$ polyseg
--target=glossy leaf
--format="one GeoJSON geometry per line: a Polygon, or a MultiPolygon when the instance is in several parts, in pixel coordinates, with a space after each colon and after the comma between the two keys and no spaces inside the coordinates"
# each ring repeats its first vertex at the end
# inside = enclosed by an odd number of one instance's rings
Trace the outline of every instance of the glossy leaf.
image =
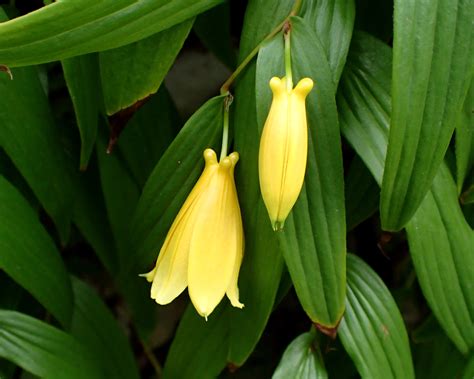
{"type": "Polygon", "coordinates": [[[162,85],[157,93],[150,98],[133,116],[122,133],[118,142],[118,147],[123,158],[133,177],[142,189],[158,161],[172,142],[178,132],[181,125],[176,109],[170,96],[164,85],[162,85]]]}
{"type": "Polygon", "coordinates": [[[102,367],[105,377],[110,378],[122,378],[139,379],[138,371],[128,340],[112,315],[109,310],[94,291],[78,279],[73,278],[74,299],[75,299],[73,319],[71,329],[71,334],[91,352],[93,356],[97,366],[102,367]]]}
{"type": "Polygon", "coordinates": [[[55,2],[36,11],[8,22],[0,24],[0,62],[11,67],[29,65],[53,61],[97,51],[106,50],[129,44],[152,35],[182,22],[220,3],[222,0],[145,0],[137,2],[133,0],[116,0],[112,2],[90,0],[64,1],[55,2]]]}
{"type": "Polygon", "coordinates": [[[165,378],[174,379],[186,378],[193,379],[208,379],[216,378],[226,365],[226,360],[227,352],[225,348],[228,342],[228,316],[224,305],[222,304],[214,311],[207,322],[199,315],[190,303],[182,318],[169,352],[165,363],[163,375],[165,378]]]}
{"type": "Polygon", "coordinates": [[[156,92],[160,86],[165,76],[168,72],[183,44],[192,26],[194,19],[190,19],[182,23],[131,44],[114,49],[105,51],[100,53],[100,69],[106,112],[110,115],[115,113],[156,92]]]}
{"type": "Polygon", "coordinates": [[[93,248],[102,263],[109,273],[115,273],[118,271],[119,261],[116,251],[116,247],[110,224],[107,215],[107,211],[100,185],[100,178],[96,162],[85,172],[81,173],[74,204],[73,221],[76,226],[85,239],[93,248]]]}
{"type": "Polygon", "coordinates": [[[2,96],[0,103],[0,144],[23,176],[47,212],[53,219],[64,242],[67,238],[72,211],[73,191],[70,162],[63,149],[58,130],[55,125],[46,96],[39,80],[37,69],[31,68],[12,69],[14,80],[10,80],[6,75],[0,75],[0,92],[2,96]]]}
{"type": "Polygon", "coordinates": [[[323,361],[321,352],[315,340],[315,331],[302,334],[288,345],[271,379],[284,379],[288,378],[301,379],[326,379],[328,376],[323,361]]]}
{"type": "Polygon", "coordinates": [[[373,215],[377,211],[379,203],[379,196],[380,190],[378,185],[362,160],[357,155],[351,163],[345,181],[345,191],[346,219],[347,229],[350,230],[373,215]]]}
{"type": "MultiPolygon", "coordinates": [[[[202,106],[188,121],[153,170],[144,188],[135,211],[131,224],[130,234],[135,252],[133,256],[134,261],[133,266],[143,272],[147,270],[155,260],[168,231],[178,211],[200,175],[204,164],[202,153],[208,147],[215,147],[221,139],[223,104],[223,97],[215,97],[202,106]]],[[[128,262],[130,267],[133,262],[128,262]]]]}
{"type": "Polygon", "coordinates": [[[96,54],[89,54],[63,60],[62,64],[64,75],[74,107],[77,123],[81,138],[80,169],[85,170],[93,150],[97,132],[99,112],[102,100],[101,94],[98,58],[96,54]]]}
{"type": "MultiPolygon", "coordinates": [[[[258,167],[259,131],[256,112],[255,93],[255,63],[251,63],[240,77],[236,88],[233,107],[235,111],[232,125],[234,125],[234,145],[241,157],[236,169],[236,181],[242,214],[246,240],[244,257],[239,278],[240,299],[246,306],[241,310],[231,309],[230,320],[230,347],[227,360],[233,365],[241,366],[247,359],[255,347],[262,334],[274,305],[282,270],[283,260],[276,236],[271,227],[266,209],[261,198],[258,175],[258,167]]],[[[292,2],[277,2],[270,0],[261,1],[252,0],[247,7],[240,45],[240,61],[275,27],[289,14],[292,2]]]]}
{"type": "Polygon", "coordinates": [[[466,353],[474,347],[474,293],[473,289],[474,263],[473,247],[474,243],[474,233],[464,217],[458,202],[456,185],[447,167],[442,165],[435,179],[431,190],[406,228],[412,258],[421,288],[434,314],[442,327],[461,352],[466,353]]]}
{"type": "Polygon", "coordinates": [[[380,186],[382,180],[390,120],[391,105],[390,92],[391,78],[390,74],[391,62],[391,51],[388,46],[368,34],[360,32],[354,35],[346,67],[341,80],[337,96],[337,100],[342,133],[366,165],[380,186]]]}
{"type": "MultiPolygon", "coordinates": [[[[291,18],[292,28],[292,57],[299,57],[293,61],[293,70],[296,81],[309,75],[317,84],[307,98],[307,111],[309,132],[308,160],[304,186],[282,233],[277,234],[283,249],[283,253],[299,299],[306,312],[313,322],[327,328],[333,328],[338,324],[344,309],[345,287],[345,226],[342,157],[340,144],[334,86],[331,80],[331,73],[321,43],[304,20],[299,18],[291,18]]],[[[273,52],[273,56],[283,56],[283,51],[273,52]]]]}
{"type": "Polygon", "coordinates": [[[471,84],[464,102],[463,108],[458,116],[456,127],[455,147],[456,157],[456,167],[458,192],[461,192],[465,181],[469,174],[474,174],[474,172],[470,172],[474,169],[474,80],[471,80],[471,84]]]}
{"type": "Polygon", "coordinates": [[[64,264],[52,240],[40,223],[37,215],[30,207],[26,201],[12,185],[0,176],[0,252],[0,268],[27,290],[50,312],[65,326],[69,325],[71,319],[73,298],[70,281],[64,264]]]}
{"type": "MultiPolygon", "coordinates": [[[[411,253],[421,288],[436,317],[447,334],[462,352],[466,352],[472,345],[473,330],[472,325],[474,302],[471,289],[474,264],[472,260],[473,233],[462,214],[457,198],[455,185],[446,167],[442,165],[431,190],[428,194],[411,222],[407,226],[408,237],[411,253]]],[[[377,181],[381,183],[383,169],[384,147],[387,142],[390,98],[388,93],[389,83],[389,67],[386,63],[390,56],[389,48],[368,36],[360,36],[364,39],[373,40],[371,44],[357,44],[350,56],[350,66],[344,73],[338,97],[338,101],[343,132],[371,171],[377,181]],[[363,104],[365,109],[361,111],[363,104]]]]}
{"type": "Polygon", "coordinates": [[[26,370],[39,377],[62,379],[81,379],[85,378],[98,379],[103,378],[103,374],[95,363],[87,350],[70,335],[52,326],[31,317],[15,311],[0,310],[0,357],[6,358],[26,370]]]}
{"type": "Polygon", "coordinates": [[[339,327],[338,334],[346,350],[353,360],[362,378],[414,378],[414,374],[408,338],[404,323],[397,305],[383,282],[372,269],[359,258],[349,253],[347,261],[347,278],[348,282],[346,311],[339,327]]]}
{"type": "Polygon", "coordinates": [[[466,359],[444,333],[434,318],[431,316],[412,333],[412,343],[415,371],[417,379],[446,378],[460,378],[466,364],[466,359]]]}
{"type": "Polygon", "coordinates": [[[309,0],[303,2],[301,13],[302,17],[312,26],[323,46],[326,53],[327,59],[333,75],[334,83],[338,83],[343,70],[351,39],[355,16],[355,5],[353,0],[309,0]]]}
{"type": "Polygon", "coordinates": [[[381,215],[382,227],[387,230],[400,230],[413,216],[429,189],[447,150],[473,72],[473,35],[472,20],[474,16],[474,3],[469,0],[452,0],[418,1],[395,0],[394,25],[392,101],[393,101],[390,134],[381,195],[381,215]]]}
{"type": "Polygon", "coordinates": [[[473,376],[474,378],[474,356],[472,356],[469,360],[464,370],[463,374],[462,379],[472,379],[473,376]]]}

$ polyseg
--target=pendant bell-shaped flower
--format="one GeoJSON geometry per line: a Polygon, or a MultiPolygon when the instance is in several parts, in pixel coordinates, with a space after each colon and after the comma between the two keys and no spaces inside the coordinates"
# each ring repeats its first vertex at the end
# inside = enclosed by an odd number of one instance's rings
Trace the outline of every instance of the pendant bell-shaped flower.
{"type": "Polygon", "coordinates": [[[204,151],[205,169],[174,220],[161,249],[154,269],[149,273],[144,275],[148,281],[152,282],[151,296],[158,304],[168,304],[188,287],[189,295],[194,306],[200,315],[207,318],[226,294],[234,307],[242,308],[243,304],[239,303],[238,276],[243,255],[244,243],[242,221],[234,179],[234,168],[239,158],[239,154],[235,152],[218,162],[215,152],[209,148],[204,151]]]}

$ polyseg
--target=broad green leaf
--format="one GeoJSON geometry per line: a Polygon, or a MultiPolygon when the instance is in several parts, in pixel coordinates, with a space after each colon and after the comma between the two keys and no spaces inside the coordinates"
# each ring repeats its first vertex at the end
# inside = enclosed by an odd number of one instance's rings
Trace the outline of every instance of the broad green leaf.
{"type": "Polygon", "coordinates": [[[312,331],[302,334],[289,344],[284,353],[272,377],[274,379],[285,379],[289,378],[298,379],[324,379],[328,378],[320,350],[315,339],[316,335],[315,331],[313,329],[312,331]]]}
{"type": "Polygon", "coordinates": [[[100,53],[100,69],[106,112],[110,115],[130,106],[139,100],[143,99],[157,91],[183,45],[184,41],[188,35],[194,20],[190,19],[182,23],[131,44],[114,49],[105,51],[100,53]]]}
{"type": "MultiPolygon", "coordinates": [[[[236,169],[236,181],[242,214],[246,240],[244,256],[239,279],[240,300],[246,305],[242,310],[232,309],[230,317],[230,348],[227,359],[232,365],[241,366],[251,354],[262,334],[271,312],[274,306],[282,272],[283,260],[276,236],[271,227],[266,209],[261,198],[258,175],[258,153],[260,133],[258,127],[255,98],[255,63],[252,62],[240,77],[237,85],[233,107],[235,111],[232,124],[234,128],[234,145],[241,157],[236,169]]],[[[252,0],[247,7],[240,45],[240,61],[261,42],[263,38],[289,14],[292,2],[277,2],[270,0],[261,1],[252,0]]]]}
{"type": "Polygon", "coordinates": [[[367,168],[362,160],[357,155],[351,163],[345,181],[346,222],[348,231],[352,229],[375,213],[378,209],[380,188],[367,168]]]}
{"type": "Polygon", "coordinates": [[[465,368],[463,374],[462,379],[472,379],[474,376],[474,355],[469,359],[468,363],[465,368]]]}
{"type": "Polygon", "coordinates": [[[166,360],[163,373],[163,377],[169,379],[179,379],[183,378],[192,379],[211,379],[216,378],[225,367],[227,354],[226,347],[228,343],[228,324],[229,320],[227,310],[222,303],[212,314],[207,321],[199,315],[191,304],[189,304],[181,320],[166,360]]]}
{"type": "Polygon", "coordinates": [[[230,332],[230,347],[228,359],[233,364],[239,366],[243,364],[250,354],[259,340],[273,307],[280,280],[283,263],[281,252],[277,244],[277,238],[271,227],[266,209],[260,194],[257,166],[258,158],[259,133],[256,119],[255,100],[255,64],[252,65],[240,80],[236,90],[234,123],[235,127],[235,148],[242,158],[236,168],[236,181],[244,225],[245,235],[245,252],[239,279],[240,300],[246,305],[242,310],[233,309],[231,313],[230,332]],[[272,261],[272,265],[267,264],[272,261]]]}
{"type": "Polygon", "coordinates": [[[233,47],[231,35],[231,15],[230,2],[224,2],[224,3],[213,8],[206,12],[199,15],[196,19],[193,28],[194,31],[205,46],[229,68],[234,68],[236,64],[236,52],[233,47]]]}
{"type": "Polygon", "coordinates": [[[102,263],[109,273],[113,274],[117,272],[119,263],[114,238],[107,215],[104,199],[100,185],[100,178],[97,166],[97,160],[94,159],[93,164],[88,167],[87,171],[81,173],[76,193],[73,216],[73,222],[85,239],[93,248],[102,263]]]}
{"type": "Polygon", "coordinates": [[[29,65],[53,61],[97,51],[106,50],[129,44],[152,35],[182,22],[220,3],[221,0],[146,0],[139,1],[131,0],[100,1],[89,0],[79,0],[75,1],[59,1],[11,21],[0,24],[0,63],[11,67],[29,65]]]}
{"type": "Polygon", "coordinates": [[[72,168],[69,159],[63,149],[58,130],[54,123],[47,99],[40,82],[37,70],[32,67],[11,70],[15,80],[10,80],[7,75],[0,75],[0,92],[2,96],[0,103],[0,145],[5,151],[23,176],[44,208],[54,221],[63,242],[67,240],[73,204],[72,168]]]}
{"type": "Polygon", "coordinates": [[[471,79],[471,84],[464,102],[464,106],[458,117],[456,126],[455,149],[456,154],[457,182],[458,192],[462,191],[465,180],[472,170],[474,170],[474,79],[471,79]]]}
{"type": "Polygon", "coordinates": [[[354,0],[308,0],[304,2],[300,13],[316,33],[326,53],[327,59],[333,75],[334,83],[338,83],[343,70],[351,39],[355,16],[355,7],[354,0]]]}
{"type": "Polygon", "coordinates": [[[447,149],[472,76],[474,72],[473,57],[473,42],[474,30],[472,26],[474,15],[474,3],[470,0],[424,0],[420,1],[395,0],[392,87],[392,112],[390,134],[381,195],[381,215],[382,227],[386,230],[400,230],[411,218],[429,190],[447,149]]]}
{"type": "Polygon", "coordinates": [[[88,351],[75,339],[70,335],[52,326],[24,314],[14,311],[0,310],[0,356],[9,360],[38,377],[56,379],[82,379],[86,378],[99,379],[104,377],[99,367],[95,363],[88,351]]]}
{"type": "Polygon", "coordinates": [[[81,141],[80,166],[81,170],[85,170],[93,150],[97,132],[99,112],[102,100],[101,94],[98,58],[96,54],[88,54],[72,58],[63,60],[62,64],[64,75],[73,104],[76,116],[77,125],[79,129],[81,141]]]}
{"type": "Polygon", "coordinates": [[[131,350],[127,339],[111,313],[94,291],[79,279],[72,278],[75,299],[73,319],[71,329],[71,334],[91,352],[93,356],[97,366],[102,367],[105,377],[110,378],[122,378],[139,379],[138,370],[131,350]]]}
{"type": "Polygon", "coordinates": [[[176,215],[201,173],[204,163],[202,155],[207,147],[215,147],[221,139],[223,104],[223,97],[217,97],[210,100],[205,104],[191,117],[155,167],[144,188],[131,222],[130,229],[131,247],[134,251],[125,267],[143,272],[148,269],[156,258],[168,231],[176,215]]]}
{"type": "Polygon", "coordinates": [[[383,282],[371,268],[355,255],[349,254],[347,260],[347,291],[346,310],[338,330],[338,334],[346,350],[353,360],[362,378],[414,378],[414,374],[408,338],[404,323],[399,310],[389,291],[383,282]]]}
{"type": "Polygon", "coordinates": [[[180,122],[173,102],[164,85],[162,85],[156,94],[151,97],[133,116],[128,123],[121,135],[117,145],[126,164],[129,168],[134,178],[142,189],[156,164],[176,136],[180,122]]]}
{"type": "MultiPolygon", "coordinates": [[[[331,77],[331,72],[321,44],[315,34],[303,19],[294,17],[290,19],[292,24],[291,41],[295,82],[304,77],[311,77],[316,84],[307,99],[307,111],[309,132],[308,159],[304,186],[282,233],[278,234],[285,260],[294,284],[297,295],[304,309],[313,322],[325,328],[333,328],[337,326],[344,310],[345,286],[345,222],[342,159],[335,96],[335,89],[331,77]]],[[[278,51],[275,55],[283,56],[283,51],[278,51]]]]}
{"type": "Polygon", "coordinates": [[[466,360],[453,343],[448,338],[444,333],[434,318],[431,315],[423,324],[412,333],[412,345],[415,371],[417,379],[446,378],[460,378],[466,364],[466,360]]]}
{"type": "Polygon", "coordinates": [[[358,33],[354,35],[346,66],[340,82],[337,98],[338,107],[342,133],[366,165],[379,185],[381,185],[385,160],[391,109],[390,84],[391,50],[387,45],[365,33],[358,33]]]}
{"type": "Polygon", "coordinates": [[[0,177],[0,252],[0,268],[27,290],[58,320],[65,326],[69,325],[72,314],[73,297],[68,274],[59,253],[50,237],[41,225],[37,214],[32,210],[27,202],[13,186],[2,177],[0,177]]]}
{"type": "MultiPolygon", "coordinates": [[[[411,222],[407,226],[408,237],[412,257],[422,290],[433,312],[441,325],[460,351],[465,352],[473,345],[473,323],[474,291],[471,290],[474,265],[472,252],[473,240],[473,233],[462,213],[457,198],[456,188],[447,168],[443,164],[435,179],[432,190],[428,194],[411,222]]],[[[390,98],[388,93],[389,83],[389,67],[386,63],[390,56],[388,48],[373,38],[373,43],[357,44],[350,56],[350,64],[344,73],[338,98],[343,133],[352,144],[380,185],[383,173],[383,153],[388,134],[390,98]]],[[[369,36],[360,36],[369,41],[369,36]]]]}
{"type": "Polygon", "coordinates": [[[117,245],[119,256],[119,267],[122,267],[123,263],[130,258],[130,252],[128,249],[128,232],[130,221],[137,203],[140,192],[140,188],[132,176],[121,155],[120,149],[116,149],[110,154],[105,153],[107,147],[105,133],[101,133],[97,142],[97,152],[101,184],[110,225],[117,245]]]}
{"type": "Polygon", "coordinates": [[[473,288],[474,268],[474,232],[470,227],[463,215],[457,197],[457,189],[453,179],[447,167],[443,164],[434,180],[432,188],[406,228],[411,255],[422,291],[439,323],[461,352],[466,353],[474,347],[474,292],[473,288]]]}

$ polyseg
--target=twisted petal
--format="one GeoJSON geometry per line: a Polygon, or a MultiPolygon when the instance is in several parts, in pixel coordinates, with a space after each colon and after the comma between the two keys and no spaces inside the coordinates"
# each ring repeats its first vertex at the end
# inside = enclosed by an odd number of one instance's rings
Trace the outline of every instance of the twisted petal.
{"type": "Polygon", "coordinates": [[[218,165],[218,169],[211,179],[203,196],[199,200],[199,209],[191,239],[188,268],[188,287],[191,300],[199,314],[206,317],[213,311],[229,289],[230,297],[234,306],[242,306],[238,301],[237,276],[239,271],[235,264],[240,263],[243,245],[243,236],[238,203],[233,176],[233,169],[238,159],[238,154],[234,153],[223,159],[218,165]]]}
{"type": "Polygon", "coordinates": [[[217,171],[218,166],[215,153],[208,148],[204,153],[206,165],[201,176],[178,213],[167,235],[164,243],[161,249],[155,268],[149,273],[145,275],[146,279],[153,282],[151,290],[151,296],[158,304],[168,304],[173,300],[186,288],[187,282],[189,246],[198,209],[199,201],[208,186],[211,179],[217,171]]]}
{"type": "Polygon", "coordinates": [[[259,174],[262,196],[274,229],[283,228],[284,222],[295,203],[301,190],[304,179],[307,157],[307,139],[308,141],[305,102],[306,97],[313,87],[312,79],[306,78],[302,79],[293,90],[288,91],[286,87],[286,78],[281,79],[275,77],[269,82],[273,93],[273,101],[261,137],[259,155],[259,174]]]}

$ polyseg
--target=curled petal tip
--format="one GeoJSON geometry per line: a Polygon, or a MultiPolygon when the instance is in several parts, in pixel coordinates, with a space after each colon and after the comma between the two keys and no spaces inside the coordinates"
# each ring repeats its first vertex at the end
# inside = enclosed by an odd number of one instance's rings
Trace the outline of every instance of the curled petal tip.
{"type": "Polygon", "coordinates": [[[312,89],[314,84],[311,78],[304,78],[299,81],[294,90],[297,93],[302,96],[307,96],[312,89]]]}
{"type": "Polygon", "coordinates": [[[139,274],[139,277],[144,277],[148,282],[152,282],[154,278],[156,270],[156,266],[153,270],[147,273],[141,274],[139,274]]]}
{"type": "Polygon", "coordinates": [[[203,156],[206,163],[206,164],[213,163],[217,163],[217,157],[215,151],[209,148],[208,148],[204,150],[203,156]]]}

